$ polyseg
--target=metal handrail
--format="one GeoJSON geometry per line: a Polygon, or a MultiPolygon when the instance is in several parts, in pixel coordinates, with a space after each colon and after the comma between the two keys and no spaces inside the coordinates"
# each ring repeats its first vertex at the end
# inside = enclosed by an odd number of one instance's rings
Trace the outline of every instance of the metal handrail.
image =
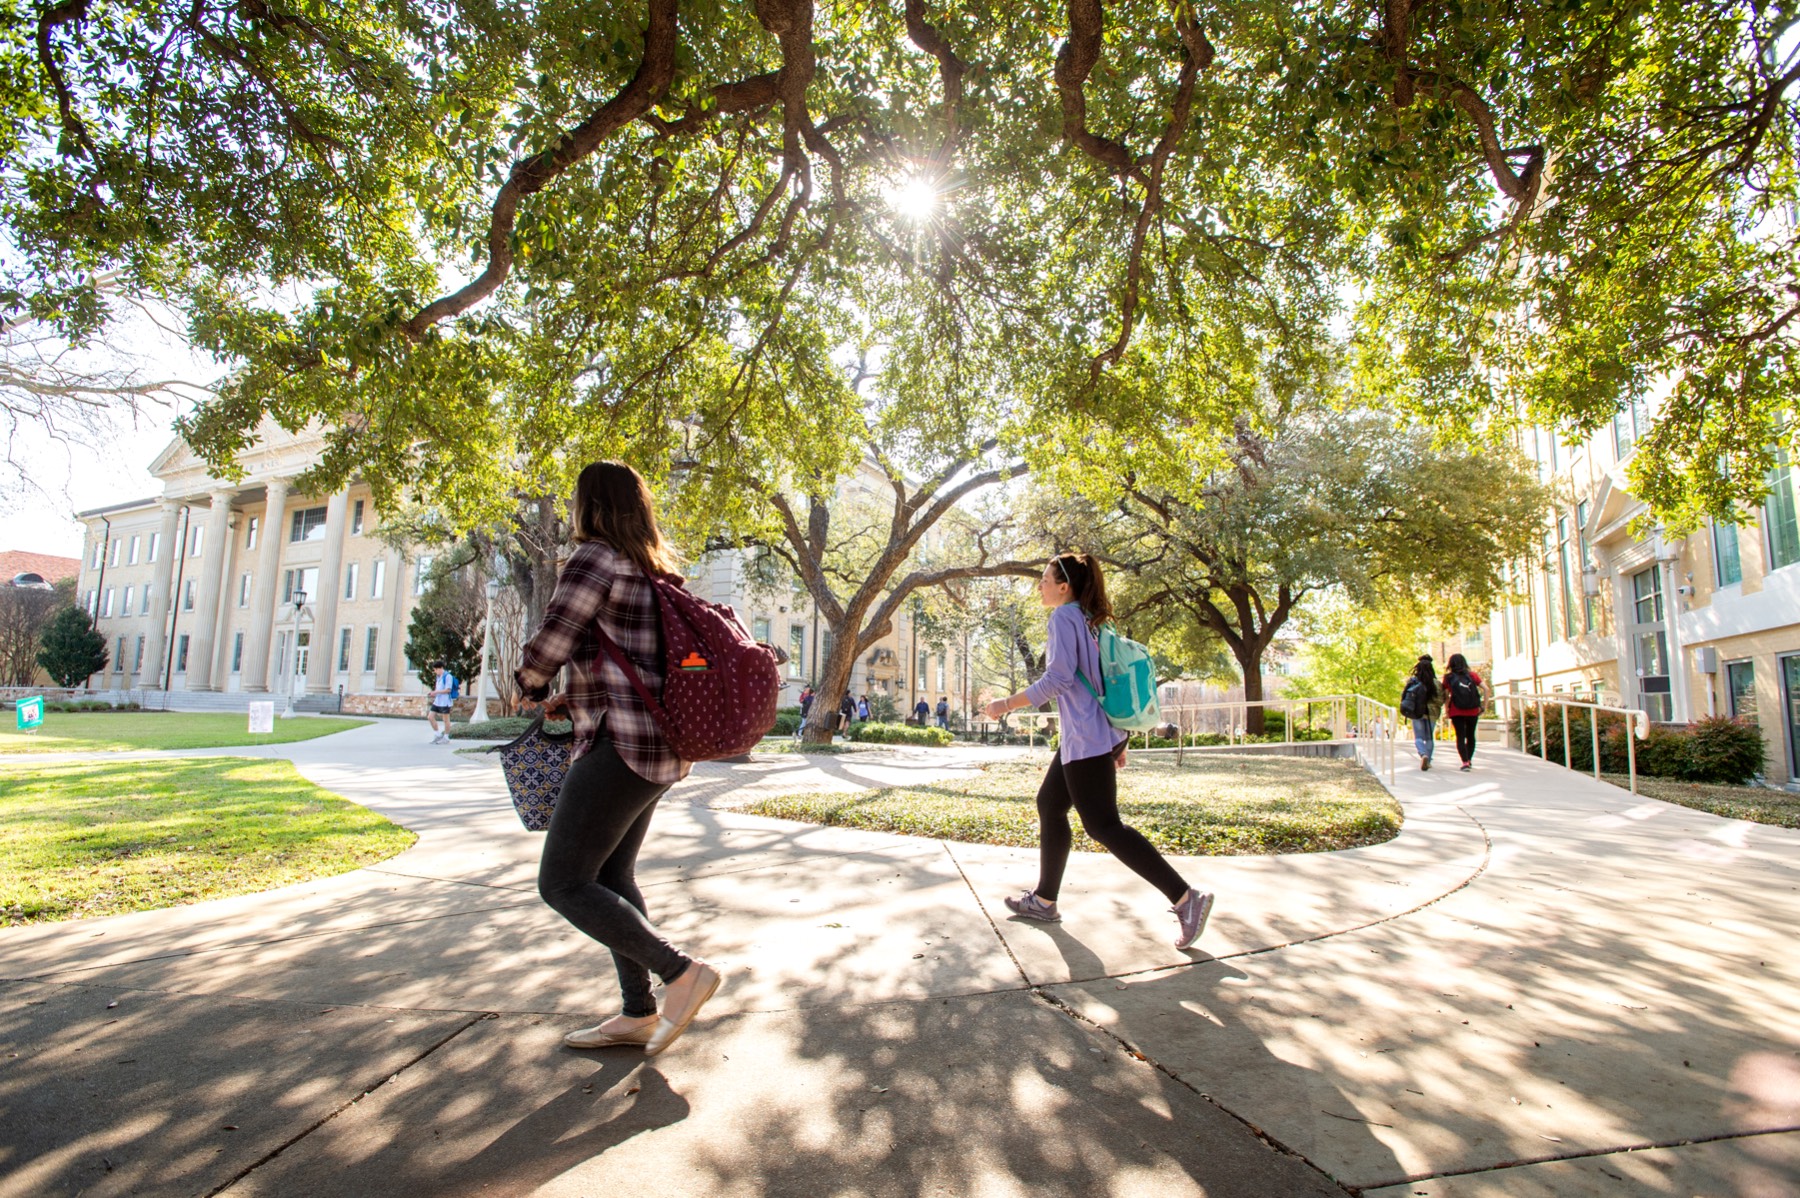
{"type": "MultiPolygon", "coordinates": [[[[1513,702],[1518,708],[1519,749],[1525,751],[1528,744],[1527,724],[1530,705],[1537,705],[1540,759],[1548,762],[1544,704],[1555,704],[1561,708],[1565,768],[1572,769],[1568,712],[1571,707],[1589,710],[1593,777],[1599,781],[1601,757],[1599,749],[1598,712],[1610,712],[1630,717],[1633,735],[1626,737],[1630,793],[1637,794],[1635,741],[1649,736],[1649,714],[1643,709],[1574,700],[1559,694],[1523,694],[1497,693],[1492,696],[1497,708],[1502,701],[1513,702]]],[[[1503,716],[1510,728],[1511,719],[1503,716]]]]}
{"type": "MultiPolygon", "coordinates": [[[[1227,724],[1227,745],[1239,744],[1250,707],[1283,709],[1285,743],[1294,743],[1294,707],[1307,707],[1310,727],[1312,706],[1329,705],[1328,725],[1335,739],[1354,739],[1359,760],[1367,755],[1366,769],[1379,776],[1384,766],[1391,786],[1395,781],[1398,736],[1402,722],[1395,706],[1359,694],[1318,696],[1307,698],[1229,701],[1162,706],[1164,717],[1177,717],[1185,713],[1218,710],[1237,711],[1240,718],[1227,724]],[[1388,735],[1371,737],[1362,733],[1379,725],[1388,735]],[[1354,703],[1356,736],[1350,733],[1352,704],[1354,703]]],[[[1028,742],[1035,747],[1035,734],[1044,723],[1057,720],[1057,712],[1023,711],[1009,716],[1028,728],[1028,742]]],[[[1186,748],[1187,730],[1181,729],[1178,756],[1186,748]]],[[[1151,732],[1142,732],[1145,747],[1149,746],[1151,732]]],[[[1181,720],[1168,719],[1180,729],[1181,720]]]]}

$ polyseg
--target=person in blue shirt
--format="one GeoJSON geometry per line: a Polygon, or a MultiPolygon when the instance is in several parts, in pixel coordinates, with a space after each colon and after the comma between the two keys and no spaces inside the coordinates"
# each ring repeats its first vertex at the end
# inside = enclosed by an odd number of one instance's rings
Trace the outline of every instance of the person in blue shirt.
{"type": "Polygon", "coordinates": [[[1101,675],[1097,629],[1113,617],[1099,563],[1088,554],[1068,553],[1052,558],[1040,580],[1040,600],[1051,610],[1045,668],[1041,677],[1021,692],[986,704],[986,718],[997,721],[1009,712],[1056,700],[1060,727],[1059,747],[1040,787],[1036,802],[1040,825],[1040,876],[1035,889],[1003,901],[1019,917],[1047,922],[1061,922],[1057,899],[1072,844],[1071,807],[1077,812],[1088,835],[1166,896],[1181,926],[1175,947],[1189,949],[1203,932],[1215,900],[1211,893],[1194,890],[1142,834],[1122,822],[1117,805],[1117,770],[1124,766],[1126,736],[1110,725],[1098,700],[1080,678],[1098,685],[1101,675]]]}

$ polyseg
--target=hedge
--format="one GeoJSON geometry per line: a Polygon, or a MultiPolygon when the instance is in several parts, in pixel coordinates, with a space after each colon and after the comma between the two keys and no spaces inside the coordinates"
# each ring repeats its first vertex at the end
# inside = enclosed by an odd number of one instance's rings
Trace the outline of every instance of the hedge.
{"type": "Polygon", "coordinates": [[[847,735],[848,740],[865,743],[875,743],[944,746],[953,743],[954,739],[949,731],[934,727],[917,727],[900,724],[869,721],[850,725],[847,735]]]}
{"type": "MultiPolygon", "coordinates": [[[[1647,737],[1636,743],[1636,767],[1639,774],[1695,782],[1745,784],[1764,769],[1765,745],[1754,720],[1721,716],[1703,718],[1684,727],[1653,725],[1647,737]]],[[[1600,713],[1599,728],[1601,771],[1607,773],[1627,773],[1629,766],[1625,717],[1614,713],[1600,713]]],[[[1569,767],[1583,771],[1593,770],[1593,737],[1587,709],[1569,709],[1569,767]]],[[[1564,761],[1562,711],[1557,704],[1544,704],[1543,753],[1551,762],[1564,761]]],[[[1537,711],[1526,717],[1526,749],[1535,755],[1541,753],[1537,711]]]]}

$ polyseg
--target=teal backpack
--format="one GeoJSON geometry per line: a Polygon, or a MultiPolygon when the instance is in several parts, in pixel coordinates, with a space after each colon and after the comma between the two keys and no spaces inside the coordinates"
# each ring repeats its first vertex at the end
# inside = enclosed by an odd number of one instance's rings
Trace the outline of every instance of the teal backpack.
{"type": "Polygon", "coordinates": [[[1145,731],[1162,723],[1153,658],[1146,646],[1120,635],[1110,621],[1097,631],[1102,687],[1098,690],[1080,669],[1076,673],[1098,701],[1111,726],[1124,731],[1145,731]]]}

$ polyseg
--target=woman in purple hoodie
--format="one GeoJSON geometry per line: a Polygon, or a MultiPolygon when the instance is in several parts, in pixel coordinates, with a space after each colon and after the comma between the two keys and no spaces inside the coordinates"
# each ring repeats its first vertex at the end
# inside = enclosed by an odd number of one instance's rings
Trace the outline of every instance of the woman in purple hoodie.
{"type": "Polygon", "coordinates": [[[1091,555],[1070,553],[1052,558],[1039,582],[1042,602],[1051,612],[1044,674],[1022,692],[986,704],[986,717],[998,721],[1005,713],[1057,700],[1060,728],[1059,747],[1036,796],[1040,825],[1040,875],[1036,889],[1004,902],[1019,917],[1047,922],[1062,920],[1056,902],[1072,843],[1071,806],[1077,812],[1088,835],[1166,896],[1181,925],[1175,947],[1190,948],[1203,932],[1215,899],[1212,894],[1193,889],[1146,838],[1121,820],[1117,804],[1117,770],[1124,765],[1126,737],[1110,725],[1090,685],[1100,688],[1101,671],[1096,630],[1113,616],[1099,564],[1091,555]]]}

